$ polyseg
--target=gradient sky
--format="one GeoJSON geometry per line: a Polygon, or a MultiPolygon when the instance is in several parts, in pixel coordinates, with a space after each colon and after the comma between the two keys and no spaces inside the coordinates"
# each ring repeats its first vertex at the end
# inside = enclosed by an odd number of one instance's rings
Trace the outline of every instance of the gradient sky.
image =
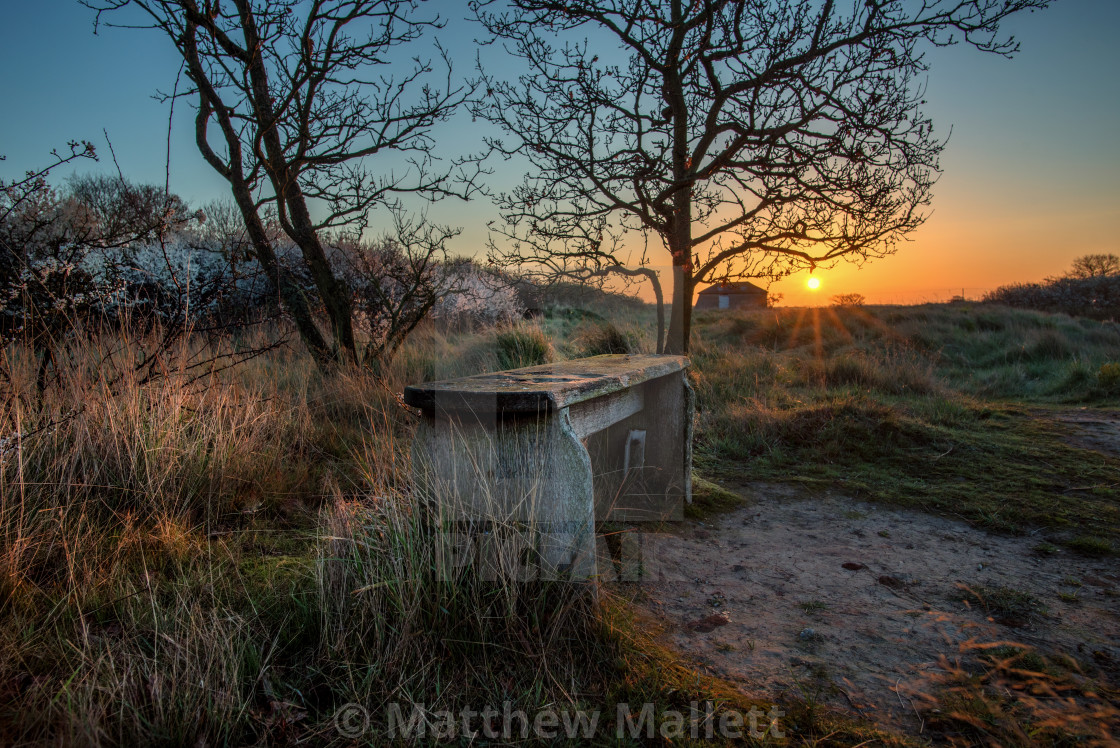
{"type": "MultiPolygon", "coordinates": [[[[1120,45],[1115,44],[1115,30],[1120,27],[1120,2],[1109,0],[1059,0],[1048,10],[1016,18],[1006,26],[1023,44],[1013,61],[963,48],[931,51],[932,70],[928,80],[928,111],[941,135],[953,132],[941,162],[945,173],[935,189],[932,218],[894,256],[856,267],[846,263],[817,273],[822,282],[819,292],[807,291],[804,273],[774,285],[788,304],[823,304],[834,293],[862,293],[873,303],[908,303],[946,299],[962,292],[970,298],[1008,282],[1034,281],[1062,272],[1074,257],[1091,252],[1120,252],[1120,45]]],[[[164,183],[169,106],[152,98],[159,90],[170,91],[180,64],[169,42],[155,32],[103,28],[93,35],[93,14],[73,0],[0,0],[0,96],[5,112],[0,119],[0,175],[9,179],[46,162],[49,151],[71,139],[91,139],[98,147],[102,163],[80,169],[115,172],[103,132],[107,131],[124,174],[137,181],[164,183]]],[[[197,205],[227,195],[227,187],[196,154],[189,106],[180,101],[171,135],[171,189],[197,205]]],[[[450,202],[433,206],[430,216],[465,229],[452,248],[461,255],[481,251],[486,239],[486,221],[497,216],[488,202],[450,202]]],[[[479,129],[461,120],[435,132],[443,154],[478,149],[479,129]]],[[[442,34],[465,74],[473,56],[471,41],[477,28],[454,22],[442,34]]],[[[492,184],[506,188],[521,176],[497,162],[492,184]]],[[[436,4],[444,16],[456,18],[466,2],[447,0],[436,4]]]]}

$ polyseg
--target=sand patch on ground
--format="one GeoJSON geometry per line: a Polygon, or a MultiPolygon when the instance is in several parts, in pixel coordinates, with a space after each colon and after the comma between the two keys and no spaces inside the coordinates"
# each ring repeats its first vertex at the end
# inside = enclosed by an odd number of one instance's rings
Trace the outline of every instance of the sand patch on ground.
{"type": "Polygon", "coordinates": [[[753,483],[736,488],[752,504],[707,523],[685,523],[677,533],[659,537],[656,554],[671,580],[647,585],[648,598],[642,605],[665,622],[670,642],[708,672],[742,684],[748,692],[813,698],[914,734],[924,727],[910,696],[941,667],[941,655],[954,659],[969,642],[1013,641],[1029,645],[1044,653],[1060,652],[1108,672],[1115,682],[1120,661],[1120,564],[1114,559],[1087,559],[1062,551],[1044,557],[1035,551],[1039,538],[994,536],[955,520],[859,502],[836,494],[813,495],[788,486],[753,483]],[[1039,607],[1006,619],[991,615],[965,589],[999,588],[1022,592],[1039,607]]]}
{"type": "Polygon", "coordinates": [[[1072,432],[1068,440],[1073,445],[1120,457],[1120,411],[1115,411],[1084,408],[1085,409],[1060,411],[1053,413],[1053,417],[1060,423],[1070,428],[1072,432]]]}

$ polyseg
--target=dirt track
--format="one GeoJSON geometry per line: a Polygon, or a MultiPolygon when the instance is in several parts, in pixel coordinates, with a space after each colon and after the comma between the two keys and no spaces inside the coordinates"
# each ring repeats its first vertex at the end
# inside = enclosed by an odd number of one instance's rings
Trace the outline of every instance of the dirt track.
{"type": "Polygon", "coordinates": [[[1039,538],[994,536],[954,520],[853,501],[840,495],[809,495],[787,486],[753,483],[738,488],[752,504],[708,524],[693,523],[677,535],[665,536],[658,545],[660,562],[686,580],[650,584],[648,608],[667,623],[669,640],[711,673],[742,683],[749,691],[812,697],[913,733],[923,729],[913,701],[944,654],[952,661],[971,642],[1013,641],[1030,645],[1042,652],[1061,652],[1116,674],[1120,658],[1120,566],[1115,559],[1091,560],[1064,551],[1045,557],[1034,551],[1039,538]],[[967,590],[999,587],[1025,593],[1042,608],[1008,617],[990,614],[967,590]]]}
{"type": "Polygon", "coordinates": [[[1120,457],[1120,411],[1083,408],[1084,409],[1057,411],[1049,415],[1072,430],[1068,438],[1069,442],[1074,445],[1120,457]]]}

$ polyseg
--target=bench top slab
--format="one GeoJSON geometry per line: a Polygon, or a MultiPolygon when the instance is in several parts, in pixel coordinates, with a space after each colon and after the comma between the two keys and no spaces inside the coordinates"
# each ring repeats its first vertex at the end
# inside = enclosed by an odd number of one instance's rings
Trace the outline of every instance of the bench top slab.
{"type": "Polygon", "coordinates": [[[607,354],[587,358],[408,386],[404,393],[404,402],[431,415],[439,404],[440,410],[471,410],[476,412],[527,413],[556,410],[581,402],[604,396],[644,382],[681,371],[690,365],[686,356],[650,354],[607,354]]]}

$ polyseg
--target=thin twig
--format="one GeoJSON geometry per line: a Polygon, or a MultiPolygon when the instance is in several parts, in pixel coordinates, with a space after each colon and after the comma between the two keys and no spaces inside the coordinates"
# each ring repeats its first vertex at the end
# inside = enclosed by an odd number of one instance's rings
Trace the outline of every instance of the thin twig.
{"type": "Polygon", "coordinates": [[[107,128],[103,128],[103,133],[109,148],[112,158],[113,163],[117,170],[119,179],[122,184],[126,181],[123,175],[123,173],[117,159],[114,148],[108,135],[107,128]]]}

